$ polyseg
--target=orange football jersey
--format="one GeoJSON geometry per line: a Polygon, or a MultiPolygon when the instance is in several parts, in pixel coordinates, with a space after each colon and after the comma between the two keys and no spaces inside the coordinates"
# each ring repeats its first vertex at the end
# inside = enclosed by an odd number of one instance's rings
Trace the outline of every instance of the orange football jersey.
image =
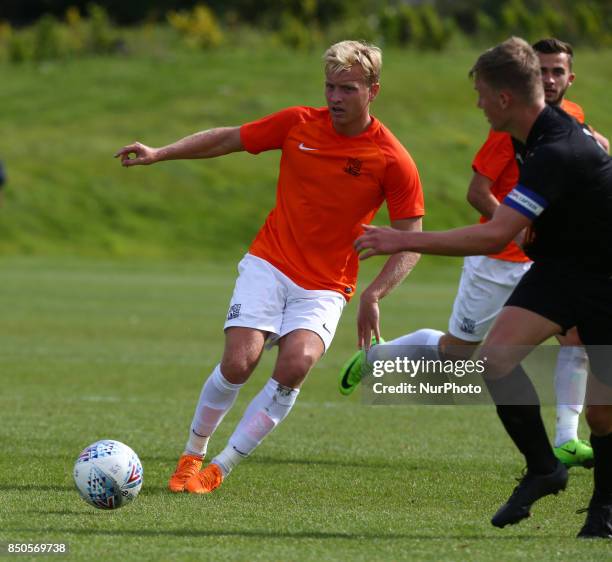
{"type": "Polygon", "coordinates": [[[362,232],[361,224],[369,224],[382,203],[386,201],[391,220],[419,217],[424,214],[423,193],[416,165],[398,140],[375,117],[366,131],[354,137],[343,136],[335,131],[327,108],[314,108],[298,106],[287,109],[242,126],[240,132],[243,146],[250,154],[275,149],[282,149],[275,206],[249,248],[250,253],[269,262],[304,289],[325,289],[339,292],[349,299],[355,291],[358,268],[358,258],[352,243],[362,232]]]}

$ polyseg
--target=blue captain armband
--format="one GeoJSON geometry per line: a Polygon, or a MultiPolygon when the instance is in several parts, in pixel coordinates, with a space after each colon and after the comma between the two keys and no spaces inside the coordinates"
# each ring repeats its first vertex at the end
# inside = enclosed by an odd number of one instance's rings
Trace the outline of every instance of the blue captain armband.
{"type": "Polygon", "coordinates": [[[545,210],[548,205],[548,201],[538,194],[518,183],[515,187],[504,199],[502,203],[516,210],[528,218],[532,220],[536,218],[545,210]]]}

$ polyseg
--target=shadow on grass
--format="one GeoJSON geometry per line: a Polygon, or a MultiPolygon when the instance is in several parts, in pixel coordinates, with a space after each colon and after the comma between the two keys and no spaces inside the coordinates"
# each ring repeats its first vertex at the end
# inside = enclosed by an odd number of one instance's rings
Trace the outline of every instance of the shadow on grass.
{"type": "MultiPolygon", "coordinates": [[[[120,529],[116,530],[98,529],[52,529],[53,533],[64,535],[120,537],[132,537],[136,538],[151,537],[204,538],[217,538],[230,537],[265,539],[292,539],[347,540],[367,541],[376,540],[425,540],[438,541],[455,540],[466,541],[535,540],[540,541],[544,538],[540,535],[472,535],[460,534],[456,535],[448,534],[435,536],[416,533],[345,533],[318,531],[308,531],[294,532],[259,530],[210,530],[176,529],[155,530],[147,529],[132,530],[120,529]]],[[[38,533],[41,529],[25,528],[15,528],[11,532],[22,533],[38,533]]],[[[550,540],[567,539],[565,535],[547,536],[545,538],[550,540]]]]}
{"type": "Polygon", "coordinates": [[[42,492],[40,491],[59,492],[67,491],[76,492],[76,487],[73,485],[60,485],[38,484],[0,484],[0,491],[19,491],[24,492],[33,491],[42,492]]]}
{"type": "MultiPolygon", "coordinates": [[[[66,492],[77,493],[76,487],[73,485],[58,485],[36,484],[0,484],[0,492],[6,491],[7,492],[66,492]]],[[[166,485],[150,485],[145,483],[145,485],[142,491],[143,495],[155,495],[160,494],[177,495],[171,493],[168,489],[166,485]]]]}
{"type": "MultiPolygon", "coordinates": [[[[418,462],[414,460],[394,459],[387,461],[353,460],[339,460],[316,458],[300,458],[258,457],[257,456],[248,459],[248,464],[277,465],[301,465],[309,467],[320,466],[326,466],[347,468],[380,469],[399,469],[417,470],[426,468],[423,462],[418,462]]],[[[175,466],[178,457],[148,456],[150,457],[141,457],[143,464],[150,462],[160,462],[175,466]]]]}

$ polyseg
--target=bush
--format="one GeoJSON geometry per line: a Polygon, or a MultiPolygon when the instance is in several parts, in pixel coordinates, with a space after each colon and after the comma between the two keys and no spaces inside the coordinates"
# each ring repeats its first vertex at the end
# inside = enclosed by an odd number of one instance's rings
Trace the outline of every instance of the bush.
{"type": "Polygon", "coordinates": [[[540,14],[541,26],[541,37],[545,36],[562,37],[567,37],[567,28],[564,17],[560,12],[555,10],[549,6],[544,6],[540,14]]]}
{"type": "Polygon", "coordinates": [[[416,7],[406,6],[402,6],[398,11],[398,17],[400,24],[400,45],[405,46],[410,46],[419,47],[423,44],[425,33],[425,28],[422,20],[416,7]]]}
{"type": "Polygon", "coordinates": [[[197,48],[206,49],[218,47],[223,41],[223,34],[215,16],[211,10],[205,5],[198,5],[190,12],[183,11],[179,12],[172,11],[167,14],[167,19],[171,26],[181,34],[189,45],[197,48]]]}
{"type": "Polygon", "coordinates": [[[602,27],[603,16],[599,11],[596,6],[590,4],[578,3],[574,6],[573,17],[576,23],[578,35],[583,38],[584,42],[595,45],[603,43],[606,35],[605,31],[602,27]]]}
{"type": "Polygon", "coordinates": [[[378,28],[378,17],[372,16],[367,18],[362,16],[358,17],[352,17],[336,22],[328,27],[325,34],[326,42],[331,44],[346,39],[365,40],[363,41],[378,43],[380,39],[380,34],[378,28]]]}
{"type": "Polygon", "coordinates": [[[420,17],[424,32],[419,46],[426,49],[441,50],[446,46],[452,37],[453,27],[448,20],[442,20],[437,11],[429,4],[424,4],[420,10],[420,17]]]}
{"type": "Polygon", "coordinates": [[[38,61],[58,59],[62,56],[61,38],[57,20],[52,15],[46,15],[38,20],[34,27],[33,59],[38,61]]]}
{"type": "Polygon", "coordinates": [[[304,50],[311,49],[321,44],[322,38],[320,31],[314,24],[310,25],[304,24],[301,20],[287,12],[282,15],[280,26],[277,37],[283,45],[296,50],[304,50]]]}
{"type": "Polygon", "coordinates": [[[415,6],[403,5],[398,8],[386,8],[380,13],[379,20],[380,31],[385,43],[392,45],[407,46],[423,49],[441,50],[447,45],[454,31],[454,27],[449,20],[442,20],[432,5],[426,4],[421,6],[415,6]]]}
{"type": "Polygon", "coordinates": [[[85,36],[86,32],[84,23],[78,8],[72,6],[67,9],[65,17],[67,32],[67,39],[70,51],[74,53],[78,53],[84,50],[86,40],[85,36]]]}
{"type": "Polygon", "coordinates": [[[476,36],[483,41],[487,43],[495,41],[499,37],[499,32],[495,20],[484,11],[478,11],[476,15],[476,36]]]}
{"type": "Polygon", "coordinates": [[[534,26],[535,14],[531,14],[524,4],[522,0],[511,0],[504,4],[501,10],[501,25],[505,36],[512,35],[526,36],[530,38],[534,35],[533,30],[534,26]]]}
{"type": "Polygon", "coordinates": [[[120,40],[118,35],[114,29],[106,11],[103,7],[96,4],[89,4],[88,8],[89,16],[89,20],[87,26],[87,50],[92,53],[103,54],[117,50],[120,40]]]}
{"type": "Polygon", "coordinates": [[[22,63],[32,59],[33,57],[33,43],[31,39],[29,39],[26,33],[14,33],[8,38],[7,49],[7,55],[10,62],[15,63],[22,63]]]}
{"type": "Polygon", "coordinates": [[[4,21],[0,21],[0,61],[8,60],[8,50],[9,44],[13,35],[13,31],[12,27],[9,23],[4,21]]]}
{"type": "Polygon", "coordinates": [[[70,8],[66,13],[66,22],[61,22],[51,15],[42,16],[33,26],[15,32],[8,24],[0,25],[0,49],[2,57],[14,63],[20,63],[32,60],[36,61],[53,60],[86,53],[103,54],[117,51],[121,44],[120,36],[103,8],[95,4],[89,4],[89,19],[82,19],[77,8],[70,8]]]}

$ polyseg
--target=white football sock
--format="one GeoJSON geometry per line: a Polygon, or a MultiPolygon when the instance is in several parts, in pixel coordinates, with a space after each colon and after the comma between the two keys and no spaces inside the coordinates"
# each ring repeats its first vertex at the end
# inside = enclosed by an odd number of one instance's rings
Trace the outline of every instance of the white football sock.
{"type": "Polygon", "coordinates": [[[189,438],[185,447],[185,453],[193,455],[205,455],[209,439],[235,401],[242,384],[233,384],[226,380],[220,369],[220,365],[217,365],[203,386],[191,425],[189,438]]]}
{"type": "Polygon", "coordinates": [[[578,432],[579,416],[583,408],[588,370],[588,357],[583,347],[575,347],[565,346],[560,348],[558,356],[555,374],[555,390],[557,402],[556,429],[554,446],[557,447],[569,440],[578,439],[578,432]]]}
{"type": "Polygon", "coordinates": [[[440,339],[445,333],[438,330],[424,328],[399,337],[384,343],[387,345],[418,346],[437,346],[440,339]]]}
{"type": "Polygon", "coordinates": [[[299,393],[299,389],[293,389],[282,385],[271,377],[262,390],[251,402],[224,450],[211,461],[219,466],[225,478],[234,467],[251,453],[272,430],[286,417],[293,406],[299,393]]]}
{"type": "Polygon", "coordinates": [[[393,347],[389,348],[388,346],[393,346],[404,356],[407,350],[399,348],[409,346],[414,348],[414,356],[426,355],[431,356],[435,359],[439,359],[438,350],[439,339],[445,334],[438,330],[424,328],[372,347],[368,355],[368,362],[372,364],[374,360],[383,358],[388,359],[394,356],[393,347]]]}

